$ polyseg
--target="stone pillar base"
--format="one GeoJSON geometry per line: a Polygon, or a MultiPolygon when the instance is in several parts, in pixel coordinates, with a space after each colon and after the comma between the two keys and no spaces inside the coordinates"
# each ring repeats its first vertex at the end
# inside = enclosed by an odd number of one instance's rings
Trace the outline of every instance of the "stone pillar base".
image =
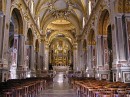
{"type": "Polygon", "coordinates": [[[105,79],[106,80],[110,80],[110,70],[99,70],[97,74],[97,76],[100,80],[105,79]]]}
{"type": "Polygon", "coordinates": [[[120,67],[114,68],[112,69],[113,73],[113,81],[118,81],[126,83],[130,83],[130,66],[125,66],[127,67],[120,67]]]}
{"type": "Polygon", "coordinates": [[[90,69],[86,71],[86,77],[94,77],[94,70],[92,69],[90,69]]]}

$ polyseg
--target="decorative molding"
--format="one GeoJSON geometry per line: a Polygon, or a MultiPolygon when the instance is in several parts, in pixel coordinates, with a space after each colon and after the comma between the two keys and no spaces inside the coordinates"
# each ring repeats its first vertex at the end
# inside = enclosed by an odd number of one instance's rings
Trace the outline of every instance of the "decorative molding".
{"type": "Polygon", "coordinates": [[[67,19],[71,13],[71,11],[65,10],[57,10],[52,13],[52,14],[54,18],[62,18],[67,19]]]}

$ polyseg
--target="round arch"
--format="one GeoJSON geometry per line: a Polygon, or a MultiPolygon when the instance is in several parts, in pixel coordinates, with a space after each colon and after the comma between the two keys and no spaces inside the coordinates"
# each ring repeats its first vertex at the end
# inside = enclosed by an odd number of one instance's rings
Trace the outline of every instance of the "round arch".
{"type": "Polygon", "coordinates": [[[27,34],[27,44],[29,45],[33,45],[33,34],[31,28],[29,28],[27,34]]]}
{"type": "MultiPolygon", "coordinates": [[[[74,43],[75,40],[73,36],[72,37],[72,33],[71,35],[68,31],[60,31],[62,32],[58,33],[59,34],[65,35],[65,37],[69,37],[71,39],[71,43],[74,43]]],[[[50,36],[48,40],[51,41],[52,41],[54,36],[55,38],[57,34],[57,31],[53,32],[50,36]]]]}
{"type": "MultiPolygon", "coordinates": [[[[56,20],[58,20],[58,19],[62,19],[62,18],[54,18],[52,15],[47,16],[47,18],[41,21],[41,27],[43,29],[43,33],[42,34],[46,32],[46,29],[49,24],[50,23],[56,20]]],[[[77,18],[71,15],[69,16],[69,18],[65,19],[74,25],[76,29],[77,34],[81,34],[79,33],[81,31],[79,30],[80,28],[78,24],[79,24],[79,22],[78,19],[76,19],[77,18]]],[[[63,19],[64,19],[64,18],[63,19]]]]}
{"type": "Polygon", "coordinates": [[[98,27],[98,35],[107,35],[107,28],[109,24],[110,20],[109,15],[109,11],[106,9],[104,9],[101,14],[99,18],[98,27]]]}
{"type": "Polygon", "coordinates": [[[15,8],[14,8],[11,13],[11,21],[14,25],[14,30],[16,34],[23,34],[23,20],[19,9],[15,8]]]}

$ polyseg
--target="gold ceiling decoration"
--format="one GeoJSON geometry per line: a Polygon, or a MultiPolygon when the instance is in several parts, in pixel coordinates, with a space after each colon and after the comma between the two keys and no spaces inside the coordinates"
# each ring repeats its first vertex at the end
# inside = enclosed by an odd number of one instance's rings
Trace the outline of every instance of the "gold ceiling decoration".
{"type": "Polygon", "coordinates": [[[76,39],[76,34],[79,34],[82,29],[79,28],[82,28],[82,19],[83,17],[87,18],[86,15],[87,10],[86,5],[87,4],[86,0],[34,0],[35,6],[35,13],[38,18],[39,16],[40,26],[42,28],[42,32],[41,34],[46,36],[44,40],[49,42],[48,44],[54,40],[55,39],[62,38],[62,39],[70,41],[71,44],[73,44],[76,39]],[[61,34],[63,35],[60,35],[61,34]]]}
{"type": "Polygon", "coordinates": [[[51,23],[56,24],[66,24],[64,25],[69,24],[70,24],[70,22],[66,20],[62,19],[58,19],[60,20],[56,20],[51,23]]]}

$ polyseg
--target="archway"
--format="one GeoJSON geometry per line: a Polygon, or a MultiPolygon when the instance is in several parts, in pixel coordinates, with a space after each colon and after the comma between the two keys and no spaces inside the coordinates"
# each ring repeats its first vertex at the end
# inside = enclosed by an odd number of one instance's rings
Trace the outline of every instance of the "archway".
{"type": "Polygon", "coordinates": [[[19,75],[19,70],[22,69],[23,62],[23,58],[22,58],[23,56],[23,52],[22,52],[24,48],[23,47],[24,41],[23,43],[24,36],[22,35],[23,33],[23,23],[21,15],[19,10],[15,8],[14,8],[12,12],[11,20],[10,20],[9,35],[9,45],[8,43],[9,51],[9,55],[10,59],[9,57],[8,63],[10,67],[10,79],[14,79],[21,76],[22,78],[22,75],[19,75]],[[17,74],[19,76],[16,76],[16,72],[17,74]]]}
{"type": "Polygon", "coordinates": [[[104,66],[108,64],[108,49],[107,36],[107,28],[109,24],[109,14],[108,10],[104,10],[104,12],[103,10],[99,20],[99,30],[98,34],[101,35],[101,45],[102,53],[101,51],[102,61],[102,66],[104,66]]]}
{"type": "Polygon", "coordinates": [[[101,53],[100,51],[101,55],[101,60],[102,58],[101,62],[102,60],[101,65],[102,63],[101,67],[103,68],[104,72],[104,74],[101,74],[101,78],[102,77],[101,79],[106,79],[109,80],[110,78],[109,79],[109,74],[107,73],[110,73],[111,74],[110,77],[111,75],[111,79],[112,77],[112,73],[111,73],[110,72],[112,67],[112,34],[110,22],[110,18],[108,10],[106,10],[106,9],[102,11],[99,21],[99,28],[98,35],[102,36],[100,37],[101,39],[100,46],[101,44],[101,53]],[[110,71],[108,72],[105,70],[109,70],[110,71]],[[105,73],[105,77],[104,75],[105,73]]]}
{"type": "Polygon", "coordinates": [[[33,36],[31,28],[29,28],[27,34],[26,47],[26,63],[28,70],[30,70],[34,67],[30,66],[32,65],[32,59],[33,55],[32,57],[33,49],[34,49],[33,46],[33,36]]]}
{"type": "Polygon", "coordinates": [[[97,63],[96,65],[96,44],[95,37],[95,33],[93,29],[91,29],[89,34],[88,37],[88,45],[89,55],[88,53],[89,59],[89,64],[88,69],[91,69],[93,72],[93,74],[90,74],[93,75],[93,77],[95,77],[96,67],[97,63]]]}

